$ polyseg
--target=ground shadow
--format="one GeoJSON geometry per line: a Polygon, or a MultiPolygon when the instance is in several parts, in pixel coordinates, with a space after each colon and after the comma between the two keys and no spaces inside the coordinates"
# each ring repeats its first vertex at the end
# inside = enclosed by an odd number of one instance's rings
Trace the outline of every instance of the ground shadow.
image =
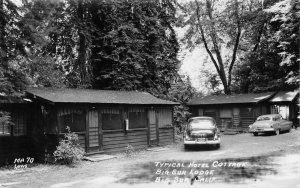
{"type": "Polygon", "coordinates": [[[217,150],[220,148],[218,148],[214,145],[189,145],[191,146],[186,146],[184,147],[183,145],[184,150],[190,152],[195,152],[204,151],[202,152],[209,151],[217,150]]]}
{"type": "Polygon", "coordinates": [[[209,160],[201,161],[158,161],[162,164],[167,164],[167,165],[156,165],[157,162],[144,163],[138,166],[134,165],[129,168],[127,176],[123,178],[118,181],[120,183],[127,183],[131,184],[142,183],[150,183],[154,182],[159,178],[163,180],[170,180],[171,183],[173,178],[179,178],[187,180],[191,183],[196,176],[200,178],[214,178],[214,183],[218,183],[222,182],[229,183],[245,183],[246,179],[247,181],[251,180],[255,181],[259,179],[264,175],[277,174],[276,167],[279,164],[274,164],[274,155],[280,155],[278,154],[256,157],[234,159],[228,158],[217,161],[207,161],[209,160]],[[206,171],[210,171],[213,170],[213,175],[208,174],[208,175],[203,174],[199,176],[189,172],[196,171],[205,173],[206,171]],[[191,162],[198,164],[207,164],[199,167],[191,166],[190,165],[191,162]],[[235,164],[248,164],[244,166],[231,166],[228,164],[235,164]],[[170,164],[174,164],[178,165],[176,167],[168,166],[170,164]],[[175,175],[173,173],[175,169],[175,175]],[[216,165],[221,165],[217,167],[216,165]]]}

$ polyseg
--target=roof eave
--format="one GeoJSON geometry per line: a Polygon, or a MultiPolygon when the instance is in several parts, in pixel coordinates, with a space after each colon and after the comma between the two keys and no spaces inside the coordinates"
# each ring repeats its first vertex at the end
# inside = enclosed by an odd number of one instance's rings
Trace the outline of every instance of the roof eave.
{"type": "Polygon", "coordinates": [[[44,98],[36,95],[30,92],[26,91],[25,92],[26,96],[29,98],[33,98],[34,100],[38,100],[42,102],[49,103],[47,104],[54,105],[55,103],[55,102],[44,98]]]}

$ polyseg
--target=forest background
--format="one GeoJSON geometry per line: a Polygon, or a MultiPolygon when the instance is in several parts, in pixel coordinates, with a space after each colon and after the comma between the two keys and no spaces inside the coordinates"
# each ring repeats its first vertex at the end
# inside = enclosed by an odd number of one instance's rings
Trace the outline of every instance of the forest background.
{"type": "MultiPolygon", "coordinates": [[[[140,1],[136,0],[11,0],[0,0],[0,98],[12,99],[21,97],[27,87],[48,87],[146,91],[160,98],[182,103],[174,109],[175,126],[180,126],[189,114],[186,104],[192,96],[202,96],[212,94],[248,93],[297,89],[299,80],[299,45],[300,41],[299,32],[300,6],[297,0],[197,0],[193,1],[157,0],[140,1]]],[[[0,110],[0,123],[10,120],[9,113],[0,110]]]]}

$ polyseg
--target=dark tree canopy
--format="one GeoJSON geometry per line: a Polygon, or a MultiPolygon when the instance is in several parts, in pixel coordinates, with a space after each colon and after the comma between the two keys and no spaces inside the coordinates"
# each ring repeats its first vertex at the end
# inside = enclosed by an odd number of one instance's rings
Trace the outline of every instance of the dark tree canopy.
{"type": "Polygon", "coordinates": [[[265,2],[265,9],[258,12],[256,17],[252,16],[251,25],[248,32],[253,34],[247,37],[248,41],[245,42],[252,44],[251,48],[244,53],[241,57],[241,61],[236,68],[234,73],[235,81],[235,92],[261,92],[266,91],[289,90],[297,89],[299,80],[299,38],[297,39],[299,35],[299,9],[296,8],[296,1],[292,0],[285,0],[283,1],[275,2],[269,1],[265,2]]]}
{"type": "Polygon", "coordinates": [[[92,86],[96,88],[109,89],[140,90],[146,90],[152,93],[162,93],[166,94],[171,85],[178,77],[178,69],[179,62],[177,58],[179,47],[173,27],[175,20],[175,8],[172,2],[166,1],[118,1],[113,4],[109,3],[99,3],[97,13],[93,14],[93,19],[96,27],[99,32],[96,33],[97,37],[93,40],[92,56],[91,57],[94,70],[93,71],[94,78],[92,86]]]}

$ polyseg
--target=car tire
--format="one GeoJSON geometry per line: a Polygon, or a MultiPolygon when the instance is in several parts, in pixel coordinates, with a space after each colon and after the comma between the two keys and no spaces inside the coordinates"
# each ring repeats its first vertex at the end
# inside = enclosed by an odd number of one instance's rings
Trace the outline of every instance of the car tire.
{"type": "Polygon", "coordinates": [[[258,133],[254,132],[253,135],[254,136],[258,136],[258,133]]]}
{"type": "Polygon", "coordinates": [[[280,130],[278,128],[275,132],[275,135],[279,135],[280,134],[280,130]]]}
{"type": "Polygon", "coordinates": [[[218,149],[220,148],[220,144],[216,144],[215,146],[217,150],[218,149]]]}

